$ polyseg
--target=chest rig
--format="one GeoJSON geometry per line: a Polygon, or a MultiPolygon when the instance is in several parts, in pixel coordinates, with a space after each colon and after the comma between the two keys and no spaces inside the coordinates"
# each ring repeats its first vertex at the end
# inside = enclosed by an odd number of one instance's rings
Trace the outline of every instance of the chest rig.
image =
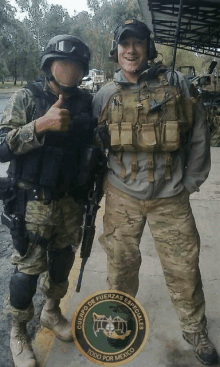
{"type": "Polygon", "coordinates": [[[138,171],[137,152],[148,152],[148,158],[147,164],[148,174],[148,181],[154,181],[154,152],[163,152],[165,160],[165,179],[171,179],[171,172],[172,158],[171,153],[179,149],[183,140],[182,138],[188,130],[192,127],[193,121],[195,98],[186,99],[182,95],[179,87],[170,85],[167,80],[166,75],[160,74],[157,78],[148,82],[144,81],[136,89],[126,88],[121,85],[117,84],[116,92],[111,96],[99,119],[99,124],[107,124],[111,138],[111,150],[122,167],[121,174],[121,178],[125,177],[125,168],[122,162],[122,156],[123,152],[133,152],[131,172],[131,179],[135,180],[138,171]]]}
{"type": "MultiPolygon", "coordinates": [[[[15,176],[22,188],[29,190],[30,197],[38,198],[44,196],[51,197],[53,191],[54,195],[62,195],[73,190],[80,186],[79,177],[81,166],[81,156],[84,150],[84,146],[88,145],[92,143],[93,133],[92,105],[92,97],[87,93],[76,89],[75,93],[65,100],[67,104],[66,108],[69,110],[71,119],[71,128],[68,133],[48,132],[45,135],[44,145],[25,154],[17,156],[15,167],[12,171],[12,176],[15,176]],[[38,192],[41,194],[31,195],[32,192],[38,192]]],[[[27,109],[27,121],[32,121],[44,115],[53,104],[57,101],[57,97],[49,90],[44,89],[45,84],[44,79],[30,83],[25,87],[32,91],[34,103],[27,109]]]]}

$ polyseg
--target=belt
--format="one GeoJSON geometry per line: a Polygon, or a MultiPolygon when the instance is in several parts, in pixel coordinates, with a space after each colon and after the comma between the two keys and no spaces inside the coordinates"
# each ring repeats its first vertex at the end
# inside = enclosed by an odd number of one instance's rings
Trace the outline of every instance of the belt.
{"type": "Polygon", "coordinates": [[[69,192],[64,191],[60,192],[54,188],[52,188],[42,187],[35,184],[32,184],[26,181],[20,180],[16,183],[18,187],[25,190],[26,192],[26,200],[29,201],[43,201],[45,205],[46,205],[50,204],[51,200],[58,200],[66,196],[73,196],[73,191],[69,192]]]}

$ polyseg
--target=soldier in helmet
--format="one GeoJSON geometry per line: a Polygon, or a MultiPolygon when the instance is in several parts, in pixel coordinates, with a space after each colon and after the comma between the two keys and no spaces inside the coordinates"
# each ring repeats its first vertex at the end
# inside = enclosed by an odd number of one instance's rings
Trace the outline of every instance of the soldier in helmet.
{"type": "Polygon", "coordinates": [[[10,193],[4,200],[5,210],[1,221],[10,227],[14,248],[12,262],[16,267],[10,282],[10,299],[8,311],[12,318],[10,346],[15,367],[36,367],[36,360],[27,338],[26,325],[33,317],[34,311],[32,300],[35,293],[39,275],[42,274],[39,285],[47,300],[41,314],[41,325],[50,329],[63,341],[72,342],[71,325],[61,313],[59,305],[68,288],[68,276],[74,262],[75,253],[81,241],[83,206],[79,198],[83,198],[86,189],[78,180],[81,153],[84,146],[92,143],[94,124],[92,117],[92,98],[89,93],[78,88],[83,76],[88,74],[90,55],[88,47],[78,38],[68,35],[59,35],[50,40],[42,56],[41,69],[46,72],[46,77],[28,84],[13,95],[4,111],[0,127],[0,162],[10,162],[8,173],[10,193]]]}
{"type": "Polygon", "coordinates": [[[192,95],[188,83],[181,73],[171,71],[160,63],[153,62],[157,54],[150,30],[144,23],[134,18],[118,24],[114,34],[113,46],[110,52],[111,59],[121,67],[116,71],[112,82],[104,86],[94,97],[94,115],[99,117],[96,139],[103,149],[109,149],[108,165],[110,169],[105,183],[106,201],[104,220],[104,232],[99,239],[107,254],[109,288],[126,292],[134,297],[137,293],[139,285],[139,270],[141,263],[141,256],[139,245],[146,221],[147,221],[154,239],[157,251],[160,258],[171,299],[179,317],[184,339],[193,345],[197,358],[205,364],[217,363],[218,355],[208,336],[206,328],[205,303],[199,267],[199,255],[200,241],[189,201],[189,194],[199,190],[199,186],[206,180],[210,169],[210,157],[209,134],[204,107],[196,94],[192,95]]]}

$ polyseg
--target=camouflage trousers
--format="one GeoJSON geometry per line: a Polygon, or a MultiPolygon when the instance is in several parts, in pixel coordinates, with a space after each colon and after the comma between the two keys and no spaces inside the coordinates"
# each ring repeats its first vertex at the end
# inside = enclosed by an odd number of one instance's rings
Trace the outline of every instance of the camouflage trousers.
{"type": "MultiPolygon", "coordinates": [[[[50,250],[62,249],[72,244],[75,253],[81,241],[82,233],[83,207],[77,204],[72,197],[65,197],[57,201],[52,201],[49,205],[45,205],[40,201],[28,201],[26,206],[25,221],[26,229],[33,234],[37,234],[48,240],[48,244],[47,248],[50,250]]],[[[42,292],[47,296],[51,298],[59,299],[64,297],[68,288],[68,280],[63,283],[55,284],[50,277],[47,270],[47,253],[46,248],[39,245],[34,242],[30,242],[25,256],[21,257],[15,249],[12,256],[12,264],[17,266],[19,272],[31,275],[37,275],[41,274],[39,286],[42,292]]],[[[33,315],[33,304],[27,310],[20,310],[16,309],[10,305],[7,305],[7,313],[18,320],[29,321],[33,315]]]]}
{"type": "Polygon", "coordinates": [[[146,221],[148,222],[162,266],[166,282],[171,298],[173,304],[178,314],[182,330],[190,332],[201,331],[206,325],[205,308],[205,304],[199,267],[199,260],[200,240],[189,201],[189,194],[186,189],[176,196],[162,199],[142,200],[137,199],[117,189],[108,182],[106,184],[106,203],[104,219],[104,233],[100,236],[99,240],[107,254],[108,272],[108,284],[110,289],[116,289],[127,293],[135,297],[139,286],[139,270],[141,263],[141,255],[139,246],[146,221]]]}

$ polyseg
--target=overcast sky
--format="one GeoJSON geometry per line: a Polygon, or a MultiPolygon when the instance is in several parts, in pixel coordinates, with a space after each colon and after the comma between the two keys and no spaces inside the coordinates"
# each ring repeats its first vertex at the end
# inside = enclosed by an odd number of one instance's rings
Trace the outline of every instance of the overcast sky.
{"type": "MultiPolygon", "coordinates": [[[[63,8],[67,9],[68,12],[70,16],[73,16],[74,14],[74,10],[78,13],[82,11],[87,11],[89,10],[87,6],[87,0],[47,0],[48,4],[50,5],[54,4],[54,5],[58,4],[63,6],[63,8]]],[[[16,3],[15,0],[9,0],[9,3],[14,6],[15,6],[16,3]]],[[[21,17],[22,19],[22,16],[21,17]]]]}
{"type": "Polygon", "coordinates": [[[77,13],[83,11],[88,11],[87,2],[87,0],[47,0],[48,4],[56,4],[64,6],[62,7],[68,10],[70,16],[74,15],[74,11],[75,9],[77,13]]]}

